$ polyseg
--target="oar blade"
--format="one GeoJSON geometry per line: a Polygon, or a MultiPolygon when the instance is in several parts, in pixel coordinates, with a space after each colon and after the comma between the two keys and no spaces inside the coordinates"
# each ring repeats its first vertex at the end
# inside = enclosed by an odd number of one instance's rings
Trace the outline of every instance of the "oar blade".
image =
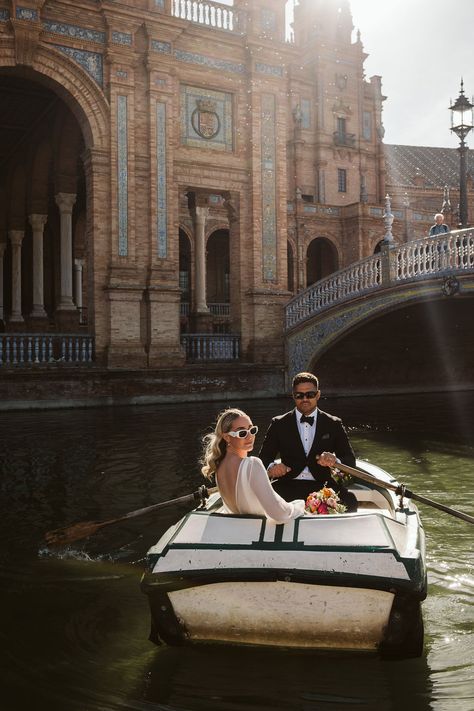
{"type": "Polygon", "coordinates": [[[93,521],[84,521],[65,528],[61,528],[50,531],[45,534],[45,540],[48,546],[56,546],[65,545],[87,537],[93,534],[101,527],[101,523],[93,521]]]}

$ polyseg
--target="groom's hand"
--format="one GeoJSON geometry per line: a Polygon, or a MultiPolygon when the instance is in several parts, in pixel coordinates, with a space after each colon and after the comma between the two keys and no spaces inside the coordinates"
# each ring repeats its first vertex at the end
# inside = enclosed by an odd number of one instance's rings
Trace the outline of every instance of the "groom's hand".
{"type": "Polygon", "coordinates": [[[322,466],[333,467],[337,465],[337,459],[334,453],[327,452],[323,452],[316,458],[318,464],[322,466]]]}
{"type": "Polygon", "coordinates": [[[286,465],[282,463],[277,463],[279,464],[275,464],[268,469],[268,474],[270,478],[279,478],[285,475],[292,470],[286,465]]]}

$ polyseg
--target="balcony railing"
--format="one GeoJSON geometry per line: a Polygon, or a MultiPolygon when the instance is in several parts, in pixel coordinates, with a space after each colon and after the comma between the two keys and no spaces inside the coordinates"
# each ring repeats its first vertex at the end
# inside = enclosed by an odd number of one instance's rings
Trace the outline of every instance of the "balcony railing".
{"type": "Polygon", "coordinates": [[[334,144],[339,146],[350,147],[355,147],[356,138],[355,134],[343,133],[338,131],[334,131],[333,136],[334,144]]]}
{"type": "MultiPolygon", "coordinates": [[[[211,313],[215,316],[219,316],[226,317],[230,316],[230,303],[209,303],[208,307],[211,313]]],[[[180,316],[188,316],[190,312],[190,306],[189,302],[181,302],[180,307],[180,316]]]]}
{"type": "Polygon", "coordinates": [[[171,14],[177,18],[186,20],[215,29],[223,30],[229,32],[242,32],[244,29],[244,24],[245,13],[236,11],[227,5],[199,0],[172,0],[171,5],[171,14]]]}
{"type": "Polygon", "coordinates": [[[90,335],[78,334],[43,334],[9,333],[0,335],[0,366],[30,366],[50,364],[60,365],[81,364],[91,364],[94,360],[94,337],[90,335]]]}
{"type": "Polygon", "coordinates": [[[185,349],[187,362],[193,362],[228,361],[237,361],[240,357],[240,336],[235,334],[186,334],[181,337],[181,343],[185,349]]]}

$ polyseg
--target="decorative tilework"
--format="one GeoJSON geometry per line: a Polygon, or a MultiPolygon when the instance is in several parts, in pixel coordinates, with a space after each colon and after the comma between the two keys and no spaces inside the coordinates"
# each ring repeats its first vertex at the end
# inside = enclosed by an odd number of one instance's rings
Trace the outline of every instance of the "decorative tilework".
{"type": "Polygon", "coordinates": [[[117,31],[112,31],[112,42],[116,44],[127,46],[131,46],[133,38],[131,34],[117,31]]]}
{"type": "Polygon", "coordinates": [[[10,15],[9,10],[4,8],[0,8],[0,21],[8,21],[10,17],[10,15]]]}
{"type": "Polygon", "coordinates": [[[255,66],[256,71],[267,75],[274,76],[283,77],[283,67],[275,66],[257,62],[255,66]]]}
{"type": "Polygon", "coordinates": [[[38,12],[36,9],[17,6],[15,15],[17,19],[27,20],[32,21],[38,21],[38,12]]]}
{"type": "Polygon", "coordinates": [[[168,256],[167,243],[167,180],[166,157],[166,104],[162,102],[156,102],[156,162],[157,184],[157,253],[159,258],[165,258],[168,256]]]}
{"type": "Polygon", "coordinates": [[[157,9],[163,9],[164,11],[165,5],[165,0],[154,0],[155,7],[159,8],[157,9]]]}
{"type": "Polygon", "coordinates": [[[246,70],[244,64],[237,64],[227,61],[218,59],[195,53],[187,52],[180,50],[175,50],[174,55],[176,59],[186,62],[206,66],[211,68],[234,73],[245,74],[246,70]]]}
{"type": "Polygon", "coordinates": [[[262,153],[261,157],[262,185],[262,261],[263,281],[276,281],[276,256],[277,250],[276,227],[276,139],[275,131],[276,117],[275,97],[271,94],[262,94],[261,125],[261,147],[262,153]]]}
{"type": "Polygon", "coordinates": [[[224,92],[203,89],[186,85],[181,87],[181,140],[185,145],[228,152],[233,152],[233,130],[232,95],[224,92]],[[201,102],[213,104],[208,117],[210,121],[208,138],[204,132],[199,133],[200,110],[201,102]]]}
{"type": "Polygon", "coordinates": [[[117,169],[118,191],[117,197],[118,205],[118,252],[119,256],[128,256],[128,145],[127,132],[128,128],[127,121],[127,97],[120,94],[117,98],[117,169]]]}
{"type": "Polygon", "coordinates": [[[151,42],[151,49],[154,51],[169,54],[171,53],[171,43],[152,39],[151,42]]]}
{"type": "Polygon", "coordinates": [[[116,76],[119,78],[126,79],[128,78],[128,74],[127,71],[123,70],[117,70],[116,72],[116,76]]]}
{"type": "Polygon", "coordinates": [[[78,26],[56,22],[55,21],[45,20],[43,23],[43,27],[50,33],[58,34],[78,39],[90,41],[101,44],[105,44],[106,40],[106,33],[85,28],[78,26]]]}
{"type": "Polygon", "coordinates": [[[64,54],[70,57],[86,70],[101,87],[103,84],[103,58],[101,54],[84,50],[75,49],[70,47],[59,45],[53,45],[64,54]]]}

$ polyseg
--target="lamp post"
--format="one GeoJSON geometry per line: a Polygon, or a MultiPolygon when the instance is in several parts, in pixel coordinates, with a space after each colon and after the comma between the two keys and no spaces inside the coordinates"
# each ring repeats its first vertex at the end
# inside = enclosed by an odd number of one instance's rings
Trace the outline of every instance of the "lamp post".
{"type": "Polygon", "coordinates": [[[469,133],[473,128],[473,104],[468,100],[464,94],[463,80],[461,79],[460,93],[454,104],[449,107],[451,112],[451,131],[455,133],[460,140],[459,150],[460,158],[460,189],[459,212],[459,227],[466,227],[468,220],[467,191],[467,146],[465,139],[469,133]]]}

